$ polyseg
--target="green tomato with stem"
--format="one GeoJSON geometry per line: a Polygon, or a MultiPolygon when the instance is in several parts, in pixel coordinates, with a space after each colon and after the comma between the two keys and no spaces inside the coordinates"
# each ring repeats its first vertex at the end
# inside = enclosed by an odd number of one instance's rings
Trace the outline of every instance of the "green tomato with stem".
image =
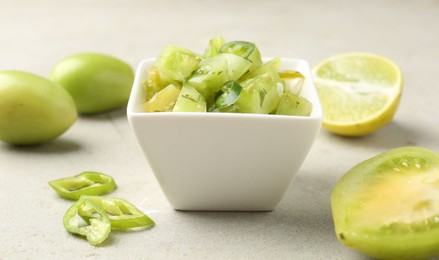
{"type": "Polygon", "coordinates": [[[75,102],[77,109],[80,114],[89,114],[107,111],[121,107],[127,104],[134,79],[134,73],[130,65],[121,60],[108,55],[93,53],[79,53],[66,58],[60,61],[52,70],[51,79],[65,88],[72,96],[75,102]]]}
{"type": "Polygon", "coordinates": [[[72,126],[77,118],[77,113],[73,99],[65,89],[51,81],[47,79],[31,73],[19,71],[2,71],[0,74],[0,140],[11,144],[22,145],[29,145],[43,143],[52,140],[59,136],[72,126]]]}

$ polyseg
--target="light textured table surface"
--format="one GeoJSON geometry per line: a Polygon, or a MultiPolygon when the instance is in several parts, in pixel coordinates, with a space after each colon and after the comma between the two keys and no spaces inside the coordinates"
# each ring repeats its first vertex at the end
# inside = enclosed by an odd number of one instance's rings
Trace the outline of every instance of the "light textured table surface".
{"type": "Polygon", "coordinates": [[[386,150],[400,146],[413,145],[428,147],[439,152],[438,84],[439,52],[439,1],[275,1],[231,1],[179,1],[163,0],[157,1],[87,0],[65,1],[46,0],[36,1],[14,1],[0,0],[0,70],[23,70],[47,76],[57,61],[71,54],[87,51],[95,51],[114,55],[126,61],[134,67],[144,58],[155,57],[166,44],[173,43],[202,53],[210,37],[221,35],[228,40],[247,40],[257,43],[263,56],[278,56],[307,59],[312,65],[333,54],[350,51],[365,51],[384,55],[398,63],[404,72],[405,89],[400,107],[392,123],[370,136],[354,139],[335,136],[322,129],[302,168],[284,198],[274,211],[265,213],[231,212],[179,212],[172,209],[160,189],[129,127],[124,109],[86,117],[80,117],[74,126],[58,139],[44,145],[32,147],[15,147],[0,142],[0,259],[268,259],[365,259],[365,257],[341,245],[334,234],[330,206],[330,194],[335,183],[346,171],[357,163],[386,150]],[[83,239],[69,235],[62,226],[62,217],[71,203],[58,197],[46,183],[50,180],[76,174],[85,170],[103,171],[115,177],[119,187],[112,195],[130,200],[150,215],[158,223],[153,229],[137,232],[114,232],[102,247],[93,247],[83,239]]]}

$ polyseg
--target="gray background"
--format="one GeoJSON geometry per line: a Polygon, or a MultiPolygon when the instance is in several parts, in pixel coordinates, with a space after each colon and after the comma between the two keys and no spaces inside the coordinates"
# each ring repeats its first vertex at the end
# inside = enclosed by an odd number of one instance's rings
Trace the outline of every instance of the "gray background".
{"type": "Polygon", "coordinates": [[[231,1],[180,1],[162,0],[158,1],[86,0],[66,1],[44,0],[40,1],[22,0],[12,1],[0,0],[0,70],[24,70],[48,77],[55,62],[71,54],[87,51],[107,53],[123,59],[134,67],[144,58],[155,57],[168,42],[202,53],[210,37],[221,35],[228,40],[247,40],[257,43],[263,56],[278,56],[307,59],[312,65],[333,54],[349,51],[366,51],[386,56],[400,65],[403,71],[405,87],[400,107],[392,123],[374,134],[361,138],[344,138],[333,135],[322,129],[302,168],[282,201],[274,211],[265,213],[207,212],[177,212],[170,207],[159,187],[131,132],[123,109],[78,119],[77,123],[59,139],[41,146],[21,148],[0,143],[0,259],[68,259],[143,259],[150,258],[193,259],[242,258],[263,259],[268,258],[291,259],[367,259],[363,256],[342,246],[334,235],[330,205],[331,190],[342,174],[359,162],[388,149],[409,145],[419,145],[439,151],[438,86],[439,50],[439,1],[433,1],[231,1]],[[84,240],[67,234],[62,225],[62,216],[72,203],[58,197],[46,183],[50,180],[76,174],[85,170],[103,171],[115,177],[119,187],[112,195],[129,199],[150,215],[158,224],[153,229],[139,232],[114,232],[102,247],[93,247],[84,240]]]}

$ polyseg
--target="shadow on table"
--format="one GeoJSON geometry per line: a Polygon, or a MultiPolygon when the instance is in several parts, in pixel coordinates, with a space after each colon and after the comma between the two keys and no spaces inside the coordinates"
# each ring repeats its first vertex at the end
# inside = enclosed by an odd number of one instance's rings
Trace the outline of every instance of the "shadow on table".
{"type": "Polygon", "coordinates": [[[79,115],[81,120],[99,121],[103,121],[111,119],[127,118],[127,114],[126,105],[125,107],[119,108],[114,109],[109,111],[92,114],[79,115]]]}
{"type": "Polygon", "coordinates": [[[35,145],[24,146],[16,145],[5,144],[5,143],[0,144],[0,150],[5,150],[10,152],[21,153],[38,153],[55,154],[70,153],[78,151],[82,148],[81,144],[73,140],[67,139],[61,137],[46,143],[35,145]]]}
{"type": "Polygon", "coordinates": [[[176,211],[176,214],[185,225],[194,225],[189,227],[191,231],[199,233],[201,238],[204,233],[211,234],[212,239],[226,240],[230,251],[238,244],[254,248],[260,248],[265,256],[274,255],[278,252],[284,252],[297,259],[304,259],[318,255],[325,256],[320,259],[334,259],[343,255],[347,259],[353,259],[364,260],[368,258],[341,245],[335,236],[330,205],[330,194],[335,183],[327,174],[320,173],[300,172],[285,196],[275,210],[268,212],[204,212],[176,211]],[[222,226],[222,230],[216,229],[222,226]]]}
{"type": "Polygon", "coordinates": [[[403,146],[439,146],[439,141],[433,131],[427,131],[423,128],[418,127],[415,125],[410,125],[394,121],[393,121],[375,133],[362,137],[344,137],[333,134],[325,130],[321,130],[325,137],[335,142],[342,142],[347,145],[380,148],[384,150],[387,150],[403,146]]]}

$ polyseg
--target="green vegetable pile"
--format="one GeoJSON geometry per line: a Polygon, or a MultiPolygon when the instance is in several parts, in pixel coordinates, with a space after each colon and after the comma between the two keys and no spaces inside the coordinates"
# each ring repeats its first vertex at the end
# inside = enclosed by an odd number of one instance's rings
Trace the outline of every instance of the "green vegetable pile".
{"type": "Polygon", "coordinates": [[[148,69],[148,79],[146,83],[146,101],[143,108],[148,112],[220,112],[270,114],[304,116],[309,116],[312,109],[312,103],[298,95],[305,79],[299,72],[290,70],[278,72],[281,62],[281,58],[275,58],[263,64],[259,50],[254,43],[239,41],[226,42],[222,37],[218,36],[210,40],[203,56],[181,47],[170,45],[164,48],[157,58],[155,64],[148,69]]]}
{"type": "Polygon", "coordinates": [[[63,220],[64,227],[68,232],[86,237],[90,244],[95,246],[100,244],[107,239],[112,229],[126,229],[151,228],[156,223],[131,203],[121,198],[101,197],[100,195],[108,193],[116,189],[116,184],[113,178],[109,175],[97,172],[84,172],[74,176],[50,181],[49,184],[61,197],[71,200],[78,200],[68,210],[65,214],[63,220]]]}

